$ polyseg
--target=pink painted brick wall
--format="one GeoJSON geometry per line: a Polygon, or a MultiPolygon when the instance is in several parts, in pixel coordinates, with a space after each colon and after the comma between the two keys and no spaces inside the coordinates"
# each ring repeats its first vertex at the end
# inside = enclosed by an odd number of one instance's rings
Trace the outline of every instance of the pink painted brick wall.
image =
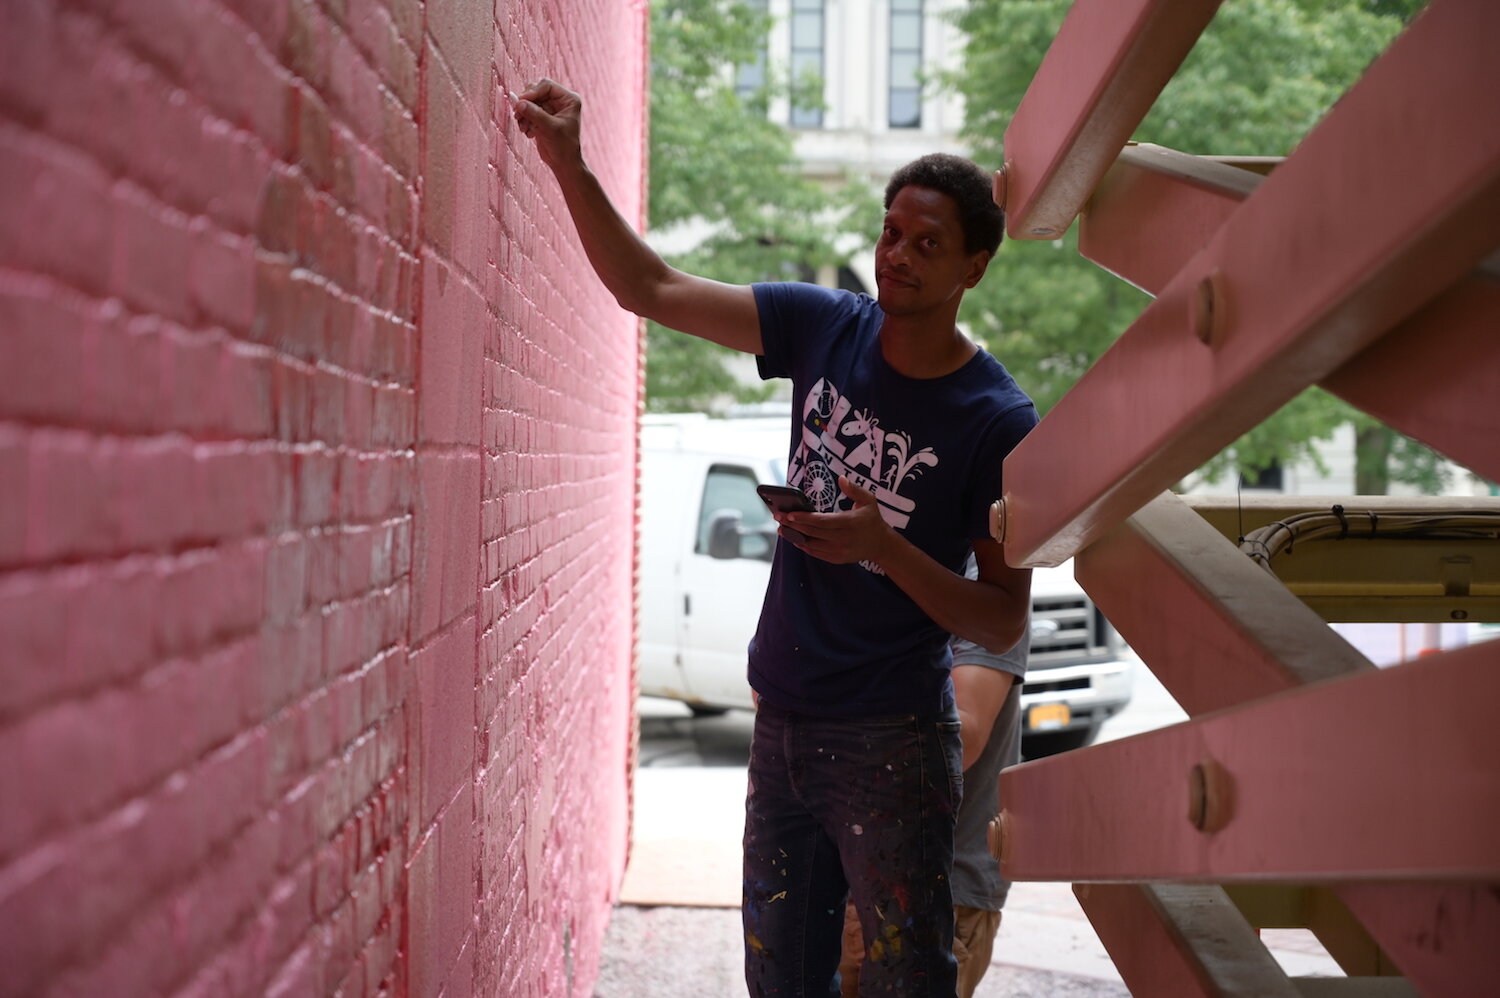
{"type": "Polygon", "coordinates": [[[572,82],[588,96],[587,152],[627,217],[642,216],[646,4],[615,0],[14,0],[0,32],[0,969],[0,995],[353,995],[587,997],[597,974],[601,939],[625,860],[632,739],[632,615],[635,436],[640,381],[638,326],[592,278],[550,177],[509,120],[501,92],[547,73],[572,82]]]}

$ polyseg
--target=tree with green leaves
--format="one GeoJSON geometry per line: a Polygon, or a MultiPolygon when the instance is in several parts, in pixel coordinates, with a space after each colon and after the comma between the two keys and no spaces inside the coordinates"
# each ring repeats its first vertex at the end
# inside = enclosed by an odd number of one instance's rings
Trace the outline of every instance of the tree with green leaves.
{"type": "MultiPolygon", "coordinates": [[[[1423,0],[1235,0],[1225,3],[1132,138],[1191,153],[1225,155],[1287,155],[1420,8],[1423,0]]],[[[1013,242],[998,254],[985,281],[965,297],[962,320],[1005,363],[1046,412],[1144,309],[1150,298],[1079,256],[1075,226],[1064,238],[1049,242],[1013,242]]],[[[966,98],[967,114],[964,135],[980,162],[1002,162],[1004,132],[1070,6],[1069,0],[972,0],[958,21],[969,37],[962,68],[944,78],[966,98]]],[[[1321,465],[1315,445],[1352,420],[1360,442],[1358,492],[1385,492],[1390,481],[1404,481],[1435,492],[1441,486],[1440,463],[1431,451],[1397,434],[1316,387],[1301,394],[1201,469],[1209,479],[1235,470],[1252,476],[1268,467],[1307,458],[1321,465]]]]}
{"type": "MultiPolygon", "coordinates": [[[[790,131],[766,116],[771,99],[785,95],[800,107],[818,101],[816,81],[778,82],[768,73],[762,87],[743,96],[736,88],[736,68],[760,60],[771,23],[764,13],[734,0],[658,0],[652,4],[649,219],[651,230],[665,236],[682,227],[706,231],[688,251],[666,254],[669,263],[693,274],[734,283],[798,277],[806,270],[844,261],[840,248],[855,234],[867,239],[878,218],[878,205],[867,185],[852,183],[830,193],[802,175],[790,131]]],[[[651,322],[647,332],[647,405],[654,411],[708,410],[724,397],[746,402],[767,397],[770,389],[742,384],[725,364],[731,352],[705,340],[678,334],[651,322]]]]}

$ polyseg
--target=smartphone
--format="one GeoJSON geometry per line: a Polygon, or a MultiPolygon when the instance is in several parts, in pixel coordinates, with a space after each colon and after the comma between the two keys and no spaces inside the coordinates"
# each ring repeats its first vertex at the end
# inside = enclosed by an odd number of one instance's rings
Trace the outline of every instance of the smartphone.
{"type": "Polygon", "coordinates": [[[781,512],[814,512],[815,510],[810,500],[805,494],[795,487],[761,484],[756,490],[769,509],[781,512]]]}
{"type": "MultiPolygon", "coordinates": [[[[815,508],[807,496],[796,487],[761,484],[757,488],[757,493],[770,510],[781,512],[814,512],[815,508]]],[[[805,541],[806,537],[791,527],[783,525],[779,528],[790,539],[798,542],[805,541]]]]}

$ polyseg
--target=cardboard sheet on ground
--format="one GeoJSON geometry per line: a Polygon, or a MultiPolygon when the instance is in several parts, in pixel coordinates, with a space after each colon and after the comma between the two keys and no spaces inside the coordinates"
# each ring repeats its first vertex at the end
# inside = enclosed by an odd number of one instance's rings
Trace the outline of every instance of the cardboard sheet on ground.
{"type": "Polygon", "coordinates": [[[621,904],[720,907],[738,908],[740,904],[741,880],[741,852],[739,841],[649,838],[634,843],[622,886],[620,900],[621,904]]]}

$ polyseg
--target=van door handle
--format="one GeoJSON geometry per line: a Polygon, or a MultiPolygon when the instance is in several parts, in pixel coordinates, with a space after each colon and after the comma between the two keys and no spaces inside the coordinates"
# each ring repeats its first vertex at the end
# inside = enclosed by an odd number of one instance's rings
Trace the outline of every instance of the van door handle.
{"type": "Polygon", "coordinates": [[[685,593],[683,597],[684,608],[683,610],[684,616],[689,616],[691,613],[691,598],[690,594],[685,593]]]}

